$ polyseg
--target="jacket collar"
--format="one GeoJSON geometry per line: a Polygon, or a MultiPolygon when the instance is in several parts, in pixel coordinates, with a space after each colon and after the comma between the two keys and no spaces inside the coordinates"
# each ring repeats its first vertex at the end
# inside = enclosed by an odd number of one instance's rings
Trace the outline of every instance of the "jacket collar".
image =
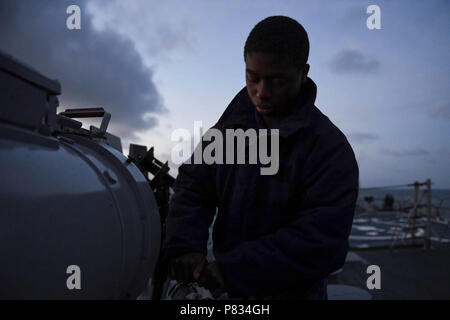
{"type": "MultiPolygon", "coordinates": [[[[261,117],[257,111],[248,94],[246,86],[234,98],[224,112],[218,121],[217,125],[224,129],[227,128],[252,128],[259,129],[267,128],[264,123],[261,117]]],[[[281,137],[287,137],[295,133],[301,128],[306,127],[309,123],[311,110],[313,109],[317,93],[317,87],[313,80],[308,77],[297,100],[293,111],[280,121],[278,128],[281,137]]]]}

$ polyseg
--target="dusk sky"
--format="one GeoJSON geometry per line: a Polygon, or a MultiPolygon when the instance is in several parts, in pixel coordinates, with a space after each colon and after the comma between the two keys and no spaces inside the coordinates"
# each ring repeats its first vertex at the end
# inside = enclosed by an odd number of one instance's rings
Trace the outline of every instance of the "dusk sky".
{"type": "Polygon", "coordinates": [[[205,129],[214,125],[232,98],[245,86],[243,48],[249,32],[257,22],[271,15],[286,15],[299,21],[308,32],[310,41],[310,77],[318,86],[316,105],[348,138],[355,152],[360,169],[360,187],[370,187],[406,184],[431,178],[435,188],[450,188],[450,90],[449,85],[450,63],[450,1],[340,1],[155,1],[143,0],[111,1],[1,0],[0,5],[0,49],[32,66],[42,73],[61,82],[62,90],[60,111],[70,107],[103,107],[112,113],[110,132],[121,136],[125,151],[131,142],[155,147],[156,154],[169,161],[172,148],[177,143],[171,141],[171,133],[179,127],[193,132],[194,121],[202,121],[205,129]],[[81,9],[81,30],[68,30],[66,26],[66,7],[76,3],[81,9]],[[381,30],[369,30],[366,25],[368,5],[378,5],[381,10],[381,30]]]}

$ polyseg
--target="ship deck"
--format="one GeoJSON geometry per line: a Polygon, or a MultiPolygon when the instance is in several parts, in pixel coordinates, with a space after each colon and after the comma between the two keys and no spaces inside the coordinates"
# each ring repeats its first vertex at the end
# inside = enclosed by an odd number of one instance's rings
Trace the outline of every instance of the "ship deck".
{"type": "MultiPolygon", "coordinates": [[[[397,248],[392,251],[381,249],[350,251],[347,256],[347,260],[342,270],[336,274],[329,277],[329,285],[346,285],[361,289],[370,294],[372,299],[379,300],[420,299],[433,300],[450,299],[450,245],[441,245],[440,247],[427,250],[420,248],[397,248]],[[369,290],[366,283],[369,276],[366,269],[370,265],[379,265],[381,273],[381,289],[375,289],[369,290]]],[[[359,299],[358,293],[363,291],[355,290],[353,294],[348,294],[342,299],[359,299]]]]}

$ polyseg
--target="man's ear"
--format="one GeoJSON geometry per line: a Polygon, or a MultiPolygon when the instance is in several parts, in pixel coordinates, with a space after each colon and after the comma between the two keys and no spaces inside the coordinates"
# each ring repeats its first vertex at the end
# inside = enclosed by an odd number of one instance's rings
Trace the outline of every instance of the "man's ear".
{"type": "Polygon", "coordinates": [[[303,69],[302,75],[303,79],[302,77],[302,83],[305,83],[306,82],[308,73],[310,69],[310,65],[308,64],[307,63],[303,69]]]}

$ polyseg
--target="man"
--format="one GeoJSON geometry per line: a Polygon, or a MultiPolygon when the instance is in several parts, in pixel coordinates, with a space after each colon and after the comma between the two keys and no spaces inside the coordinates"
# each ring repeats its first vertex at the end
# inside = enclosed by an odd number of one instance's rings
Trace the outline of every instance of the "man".
{"type": "Polygon", "coordinates": [[[273,175],[262,175],[260,171],[261,164],[183,164],[179,169],[167,221],[166,256],[169,260],[169,275],[180,282],[197,282],[211,291],[216,298],[226,291],[230,297],[286,299],[326,299],[326,277],[344,264],[358,191],[358,168],[352,149],[341,131],[315,107],[316,85],[308,76],[309,41],[306,31],[296,20],[282,16],[273,16],[260,21],[249,34],[244,50],[247,86],[238,93],[214,127],[222,132],[228,129],[279,129],[279,170],[273,175]],[[216,261],[206,261],[208,230],[218,208],[213,232],[214,254],[216,261]]]}

